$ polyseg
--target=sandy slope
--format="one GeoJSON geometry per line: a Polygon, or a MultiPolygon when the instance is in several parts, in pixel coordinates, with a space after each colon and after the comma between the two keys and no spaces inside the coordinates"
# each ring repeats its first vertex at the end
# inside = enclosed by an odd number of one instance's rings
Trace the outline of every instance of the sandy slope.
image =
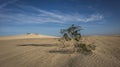
{"type": "Polygon", "coordinates": [[[35,34],[29,33],[31,34],[25,34],[12,36],[0,36],[0,40],[5,40],[18,39],[23,39],[36,38],[58,38],[54,36],[43,35],[39,34],[35,34]]]}
{"type": "Polygon", "coordinates": [[[86,54],[75,54],[71,52],[63,51],[60,50],[63,49],[59,47],[57,39],[53,38],[45,38],[25,39],[7,40],[0,40],[0,67],[120,67],[120,37],[118,36],[88,36],[90,37],[85,37],[83,38],[87,44],[92,43],[93,43],[97,46],[95,52],[94,50],[92,54],[84,55],[86,54]]]}

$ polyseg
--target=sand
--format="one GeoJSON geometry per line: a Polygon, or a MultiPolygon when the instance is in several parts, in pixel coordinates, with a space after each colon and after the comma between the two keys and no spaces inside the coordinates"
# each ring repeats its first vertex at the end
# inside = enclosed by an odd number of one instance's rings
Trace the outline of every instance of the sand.
{"type": "Polygon", "coordinates": [[[43,35],[39,34],[30,33],[28,34],[24,34],[11,36],[0,36],[0,40],[5,40],[18,39],[24,39],[37,38],[59,38],[54,36],[43,35]]]}
{"type": "Polygon", "coordinates": [[[47,37],[41,37],[37,38],[33,37],[32,39],[32,36],[37,36],[35,35],[21,35],[21,37],[16,35],[16,36],[7,37],[3,38],[0,37],[0,67],[120,67],[120,37],[118,36],[87,36],[82,38],[86,41],[84,42],[88,44],[92,43],[96,45],[96,49],[94,50],[92,54],[88,54],[74,53],[65,51],[61,51],[65,49],[63,48],[60,48],[60,47],[59,43],[56,37],[51,37],[53,38],[47,37]],[[27,38],[24,37],[26,36],[27,38]]]}

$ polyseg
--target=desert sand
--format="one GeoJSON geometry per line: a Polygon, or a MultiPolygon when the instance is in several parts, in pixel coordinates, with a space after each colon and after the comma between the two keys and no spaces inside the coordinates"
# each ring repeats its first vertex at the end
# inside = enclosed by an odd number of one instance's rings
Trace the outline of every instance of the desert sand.
{"type": "Polygon", "coordinates": [[[24,34],[11,36],[0,36],[0,40],[5,40],[18,39],[24,39],[37,38],[57,38],[59,37],[45,35],[42,35],[31,33],[27,34],[24,34]]]}
{"type": "Polygon", "coordinates": [[[96,44],[96,49],[94,50],[92,54],[88,54],[74,53],[71,52],[66,50],[64,52],[63,50],[68,48],[61,48],[59,44],[58,39],[57,37],[41,35],[30,34],[28,35],[24,34],[26,35],[18,35],[14,36],[0,37],[0,67],[120,67],[120,36],[87,36],[83,37],[83,39],[86,44],[91,44],[92,42],[95,46],[96,44]]]}

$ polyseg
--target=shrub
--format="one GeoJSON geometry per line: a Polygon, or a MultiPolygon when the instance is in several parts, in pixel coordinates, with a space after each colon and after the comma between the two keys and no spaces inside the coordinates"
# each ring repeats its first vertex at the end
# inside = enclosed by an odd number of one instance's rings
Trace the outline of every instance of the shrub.
{"type": "Polygon", "coordinates": [[[61,33],[62,36],[59,40],[65,48],[66,46],[65,42],[68,41],[68,42],[72,42],[74,47],[73,47],[75,52],[82,52],[80,51],[92,52],[90,51],[95,49],[95,46],[91,45],[87,45],[81,42],[81,35],[80,31],[82,30],[81,26],[75,26],[74,24],[69,27],[70,28],[65,29],[61,29],[60,33],[61,33]]]}
{"type": "Polygon", "coordinates": [[[82,43],[78,44],[76,44],[74,48],[75,48],[76,52],[84,51],[89,52],[91,51],[87,46],[86,44],[82,43]],[[77,48],[77,49],[76,50],[76,48],[77,48]]]}
{"type": "Polygon", "coordinates": [[[62,41],[62,43],[66,41],[72,41],[72,40],[77,42],[80,41],[81,37],[80,31],[82,30],[81,26],[75,26],[73,23],[69,28],[65,29],[61,29],[60,33],[61,33],[62,36],[60,40],[58,41],[62,41]],[[63,42],[63,40],[64,40],[64,41],[63,42]]]}

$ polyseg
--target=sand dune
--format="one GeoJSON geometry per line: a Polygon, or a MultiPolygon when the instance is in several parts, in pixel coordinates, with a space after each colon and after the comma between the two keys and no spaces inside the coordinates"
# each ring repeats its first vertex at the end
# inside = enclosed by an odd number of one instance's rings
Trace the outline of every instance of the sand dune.
{"type": "MultiPolygon", "coordinates": [[[[24,39],[4,40],[0,40],[0,67],[120,67],[120,37],[116,36],[86,36],[88,37],[83,37],[83,38],[87,44],[92,43],[93,43],[97,46],[96,49],[97,50],[94,50],[92,54],[84,55],[86,54],[76,54],[71,52],[65,51],[60,51],[65,49],[63,48],[60,48],[58,43],[59,43],[56,38],[32,38],[24,39]]],[[[37,36],[35,35],[27,35],[30,36],[37,36]]],[[[70,49],[68,48],[64,48],[67,49],[70,49]]],[[[20,35],[23,36],[25,35],[20,35]]],[[[23,38],[25,37],[20,37],[23,38]]]]}
{"type": "Polygon", "coordinates": [[[31,34],[25,34],[12,36],[2,36],[1,35],[0,40],[5,40],[18,39],[23,39],[36,38],[57,38],[59,37],[45,35],[38,34],[34,34],[30,33],[31,34]]]}

